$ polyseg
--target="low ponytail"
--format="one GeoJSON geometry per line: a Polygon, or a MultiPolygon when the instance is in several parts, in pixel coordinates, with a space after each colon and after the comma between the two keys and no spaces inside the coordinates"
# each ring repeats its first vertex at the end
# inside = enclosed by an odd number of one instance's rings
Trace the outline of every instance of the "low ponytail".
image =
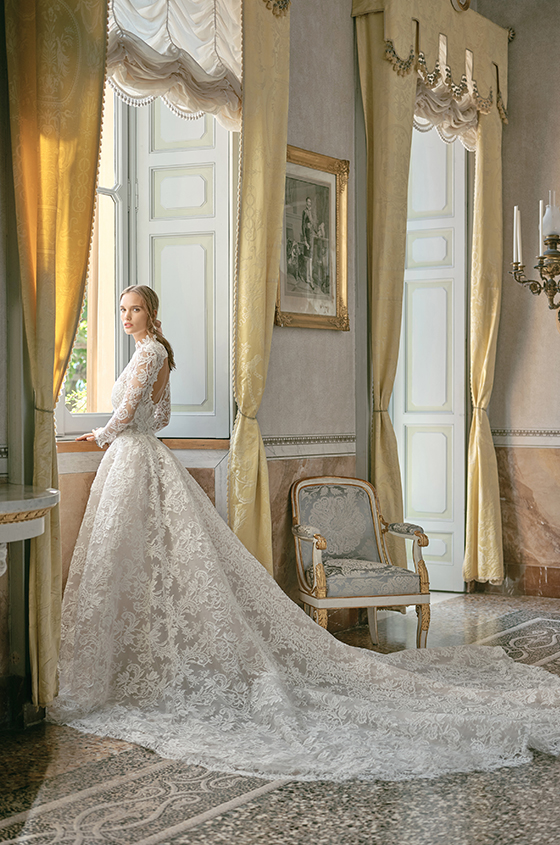
{"type": "Polygon", "coordinates": [[[169,369],[172,370],[176,368],[173,350],[168,340],[166,339],[161,330],[161,322],[158,320],[154,320],[151,330],[157,339],[165,348],[168,354],[168,361],[169,369]]]}

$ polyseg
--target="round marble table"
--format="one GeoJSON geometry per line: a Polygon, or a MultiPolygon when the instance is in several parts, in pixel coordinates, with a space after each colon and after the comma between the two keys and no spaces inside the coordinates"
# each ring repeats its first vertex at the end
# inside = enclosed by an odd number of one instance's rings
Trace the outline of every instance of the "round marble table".
{"type": "Polygon", "coordinates": [[[6,572],[7,566],[7,543],[38,536],[44,532],[45,526],[44,518],[48,511],[59,502],[60,494],[58,490],[52,489],[43,489],[35,487],[8,483],[0,485],[0,576],[6,572]]]}

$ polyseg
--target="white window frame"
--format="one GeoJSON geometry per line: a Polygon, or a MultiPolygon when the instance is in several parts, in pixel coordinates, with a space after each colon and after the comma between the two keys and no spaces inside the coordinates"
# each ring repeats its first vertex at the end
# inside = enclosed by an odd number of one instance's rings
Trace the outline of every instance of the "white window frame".
{"type": "MultiPolygon", "coordinates": [[[[119,300],[120,292],[130,285],[137,283],[136,216],[138,183],[136,176],[137,164],[137,109],[127,105],[115,94],[115,171],[120,181],[112,188],[99,187],[96,194],[111,196],[116,204],[115,287],[115,301],[119,300]]],[[[229,437],[234,413],[234,401],[231,386],[230,333],[234,259],[234,215],[238,176],[237,164],[239,141],[237,133],[229,133],[229,179],[228,190],[230,203],[229,218],[229,241],[228,245],[229,267],[227,290],[222,292],[227,298],[228,318],[228,397],[221,396],[219,400],[225,408],[227,403],[227,430],[220,436],[229,437]]],[[[56,432],[59,439],[70,439],[96,428],[103,427],[111,417],[111,412],[86,413],[70,412],[65,403],[65,392],[63,387],[55,411],[56,432]]],[[[122,331],[117,312],[115,318],[115,380],[133,355],[134,341],[122,331]]],[[[174,432],[166,436],[183,439],[200,438],[201,434],[178,433],[174,432]]]]}

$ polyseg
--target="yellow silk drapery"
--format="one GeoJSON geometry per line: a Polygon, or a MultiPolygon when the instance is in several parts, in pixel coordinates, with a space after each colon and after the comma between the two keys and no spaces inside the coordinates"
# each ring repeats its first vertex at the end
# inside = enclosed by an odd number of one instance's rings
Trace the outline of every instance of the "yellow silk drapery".
{"type": "MultiPolygon", "coordinates": [[[[371,434],[371,479],[378,492],[383,513],[392,521],[403,521],[402,491],[396,439],[388,411],[397,366],[400,336],[405,259],[408,180],[416,85],[416,74],[398,75],[384,56],[384,15],[379,13],[358,16],[356,20],[360,76],[367,137],[368,276],[371,306],[370,321],[373,408],[371,434]]],[[[391,537],[388,544],[394,564],[407,568],[404,541],[391,537]]]]}
{"type": "Polygon", "coordinates": [[[474,413],[469,449],[468,468],[466,557],[463,569],[464,579],[500,582],[503,576],[500,509],[496,460],[486,413],[492,387],[499,312],[502,238],[501,217],[501,120],[505,120],[507,100],[507,31],[472,11],[456,12],[447,0],[353,0],[353,14],[356,18],[361,83],[368,131],[368,199],[369,273],[372,302],[372,369],[374,402],[371,445],[372,477],[387,513],[399,513],[399,502],[391,503],[391,486],[400,498],[400,479],[394,434],[386,412],[396,364],[403,282],[398,282],[393,293],[393,309],[380,298],[391,294],[382,281],[396,268],[401,276],[404,268],[398,239],[402,237],[403,253],[406,224],[401,177],[392,185],[389,173],[399,171],[392,159],[399,156],[408,174],[410,148],[400,121],[412,120],[410,87],[390,83],[383,73],[380,50],[384,50],[386,61],[403,80],[410,78],[415,89],[417,72],[430,89],[443,81],[458,98],[469,92],[479,113],[476,177],[478,199],[474,201],[473,276],[471,299],[471,373],[474,413]],[[376,121],[371,112],[378,97],[381,103],[384,97],[390,98],[385,113],[395,112],[393,135],[383,131],[384,113],[376,121]],[[396,231],[384,233],[384,222],[390,218],[396,231]],[[383,163],[375,170],[375,156],[383,163]],[[382,143],[392,148],[384,152],[382,143]]]}
{"type": "Polygon", "coordinates": [[[269,486],[265,452],[256,416],[265,388],[272,334],[278,279],[284,203],[287,132],[289,70],[289,15],[273,15],[262,0],[243,0],[243,76],[242,145],[237,277],[234,296],[233,357],[233,381],[238,413],[231,439],[228,473],[230,525],[247,549],[273,574],[269,486]]]}
{"type": "MultiPolygon", "coordinates": [[[[53,411],[71,353],[83,300],[93,214],[102,107],[107,13],[105,0],[5,0],[10,115],[22,302],[34,393],[35,411],[33,484],[40,488],[57,486],[57,473],[53,411]]],[[[49,703],[56,694],[56,669],[60,636],[61,566],[59,514],[57,507],[46,518],[46,533],[32,541],[29,580],[29,632],[33,701],[40,706],[49,703]]]]}
{"type": "Polygon", "coordinates": [[[488,114],[479,119],[476,155],[470,314],[471,387],[473,403],[473,416],[468,447],[466,543],[463,576],[465,581],[488,581],[497,585],[503,581],[503,562],[501,516],[497,463],[487,411],[493,385],[501,298],[503,241],[502,218],[502,178],[501,155],[502,125],[496,110],[488,114]]]}

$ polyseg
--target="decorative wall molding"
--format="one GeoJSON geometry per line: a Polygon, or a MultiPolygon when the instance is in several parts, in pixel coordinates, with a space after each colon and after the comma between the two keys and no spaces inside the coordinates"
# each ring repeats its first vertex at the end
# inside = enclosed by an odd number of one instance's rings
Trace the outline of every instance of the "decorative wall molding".
{"type": "MultiPolygon", "coordinates": [[[[356,435],[352,433],[340,434],[268,436],[263,437],[266,455],[268,460],[291,458],[329,457],[356,455],[356,435]]],[[[59,452],[58,457],[59,474],[70,474],[86,472],[96,472],[103,455],[101,451],[59,452]]],[[[216,468],[228,454],[228,450],[175,449],[173,454],[187,467],[206,468],[216,468]]]]}
{"type": "Polygon", "coordinates": [[[560,430],[538,429],[539,430],[519,429],[492,429],[492,435],[495,437],[516,436],[527,437],[534,437],[547,436],[560,437],[560,430]]]}
{"type": "Polygon", "coordinates": [[[354,455],[356,451],[356,436],[353,432],[344,434],[306,435],[263,436],[266,455],[268,459],[297,458],[302,458],[320,456],[337,456],[354,455]]]}
{"type": "Polygon", "coordinates": [[[538,447],[543,448],[560,448],[560,429],[513,429],[497,428],[492,430],[493,441],[496,446],[518,446],[532,448],[538,447]]]}
{"type": "Polygon", "coordinates": [[[339,435],[325,435],[283,436],[273,437],[275,436],[263,436],[263,441],[265,445],[288,445],[320,443],[356,443],[356,436],[353,434],[341,434],[339,435]]]}

